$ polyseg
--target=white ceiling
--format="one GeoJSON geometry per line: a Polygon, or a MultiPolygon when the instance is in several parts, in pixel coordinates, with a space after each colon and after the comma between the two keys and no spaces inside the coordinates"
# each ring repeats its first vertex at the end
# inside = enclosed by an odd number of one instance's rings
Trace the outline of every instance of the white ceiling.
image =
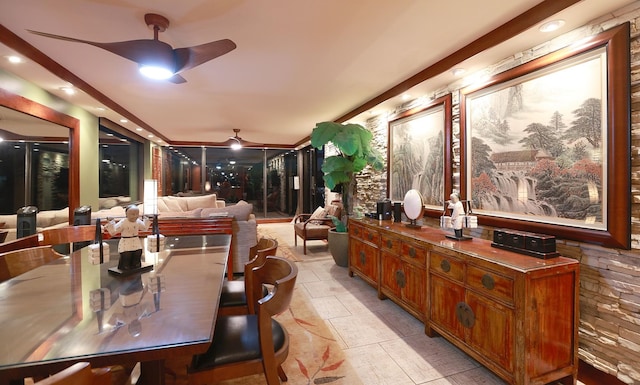
{"type": "MultiPolygon", "coordinates": [[[[146,128],[142,134],[155,133],[172,142],[223,142],[238,128],[243,139],[259,143],[294,145],[307,137],[317,122],[337,119],[540,3],[540,0],[393,0],[64,0],[0,0],[0,24],[48,56],[125,110],[114,108],[102,113],[95,108],[103,105],[90,89],[70,97],[58,90],[68,83],[32,62],[12,66],[3,56],[19,53],[0,43],[0,67],[84,108],[94,114],[118,122],[122,115],[131,121],[121,125],[133,131],[140,126],[146,128]],[[135,63],[90,45],[57,40],[30,34],[27,29],[99,42],[110,42],[153,38],[153,33],[142,19],[149,11],[166,16],[172,24],[158,38],[176,48],[197,45],[224,38],[232,39],[238,47],[229,53],[181,74],[188,82],[183,84],[146,80],[139,75],[135,63]]],[[[483,68],[512,54],[537,45],[555,36],[540,33],[535,26],[523,34],[460,63],[471,70],[483,68]]],[[[555,35],[569,31],[603,15],[639,1],[619,0],[583,0],[558,14],[567,22],[555,35]]],[[[443,74],[408,91],[412,97],[420,97],[456,80],[447,70],[443,74]]],[[[379,107],[401,103],[395,98],[379,107]]],[[[366,118],[368,113],[364,111],[356,120],[366,118]]]]}

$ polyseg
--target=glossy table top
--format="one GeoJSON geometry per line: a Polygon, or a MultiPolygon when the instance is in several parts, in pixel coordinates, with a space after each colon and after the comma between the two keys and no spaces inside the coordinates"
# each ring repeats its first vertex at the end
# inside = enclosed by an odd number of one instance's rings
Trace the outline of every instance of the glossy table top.
{"type": "Polygon", "coordinates": [[[90,263],[88,246],[74,252],[70,255],[0,284],[0,378],[47,370],[76,361],[91,361],[93,366],[162,359],[171,354],[192,354],[204,351],[211,341],[231,238],[228,234],[167,237],[165,250],[158,253],[145,250],[142,262],[154,264],[151,271],[126,277],[115,277],[107,269],[118,265],[117,240],[109,240],[110,262],[96,265],[90,263]]]}

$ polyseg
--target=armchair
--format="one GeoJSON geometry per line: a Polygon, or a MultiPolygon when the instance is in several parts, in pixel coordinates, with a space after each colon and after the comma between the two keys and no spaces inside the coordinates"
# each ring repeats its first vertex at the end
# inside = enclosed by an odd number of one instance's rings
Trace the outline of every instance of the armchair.
{"type": "Polygon", "coordinates": [[[340,205],[330,204],[323,209],[319,208],[312,214],[299,214],[294,217],[294,229],[295,233],[294,240],[294,245],[297,246],[297,238],[300,237],[303,241],[303,254],[306,254],[306,244],[307,240],[327,240],[329,231],[335,227],[332,220],[329,216],[341,217],[341,212],[342,208],[340,205]]]}

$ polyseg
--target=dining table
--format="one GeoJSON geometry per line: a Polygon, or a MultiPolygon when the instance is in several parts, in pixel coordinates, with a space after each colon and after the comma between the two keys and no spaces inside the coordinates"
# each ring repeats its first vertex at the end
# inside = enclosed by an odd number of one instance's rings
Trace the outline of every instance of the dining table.
{"type": "Polygon", "coordinates": [[[119,275],[112,272],[118,264],[118,239],[109,239],[102,243],[102,259],[96,259],[99,244],[85,246],[49,263],[0,284],[0,385],[21,383],[25,377],[40,377],[55,373],[78,361],[90,362],[93,367],[140,364],[141,370],[138,384],[164,384],[164,361],[170,357],[189,356],[205,352],[212,341],[220,296],[232,237],[228,234],[193,235],[166,236],[161,250],[155,245],[151,251],[149,237],[144,238],[143,269],[119,275]]]}

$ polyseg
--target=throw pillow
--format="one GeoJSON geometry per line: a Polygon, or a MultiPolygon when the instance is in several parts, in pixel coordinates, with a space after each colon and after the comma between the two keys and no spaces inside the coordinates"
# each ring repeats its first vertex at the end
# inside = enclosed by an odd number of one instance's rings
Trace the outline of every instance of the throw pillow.
{"type": "Polygon", "coordinates": [[[188,210],[193,210],[197,208],[216,208],[216,194],[211,194],[208,195],[188,197],[182,198],[186,200],[188,210]]]}
{"type": "Polygon", "coordinates": [[[323,221],[319,221],[316,219],[324,219],[326,216],[326,212],[324,208],[320,206],[312,213],[312,214],[310,218],[309,217],[310,223],[318,225],[325,223],[323,221]]]}
{"type": "Polygon", "coordinates": [[[178,200],[175,200],[178,198],[171,199],[171,198],[167,196],[168,197],[163,197],[163,200],[167,207],[169,212],[178,212],[185,211],[187,210],[183,210],[178,200]]]}

